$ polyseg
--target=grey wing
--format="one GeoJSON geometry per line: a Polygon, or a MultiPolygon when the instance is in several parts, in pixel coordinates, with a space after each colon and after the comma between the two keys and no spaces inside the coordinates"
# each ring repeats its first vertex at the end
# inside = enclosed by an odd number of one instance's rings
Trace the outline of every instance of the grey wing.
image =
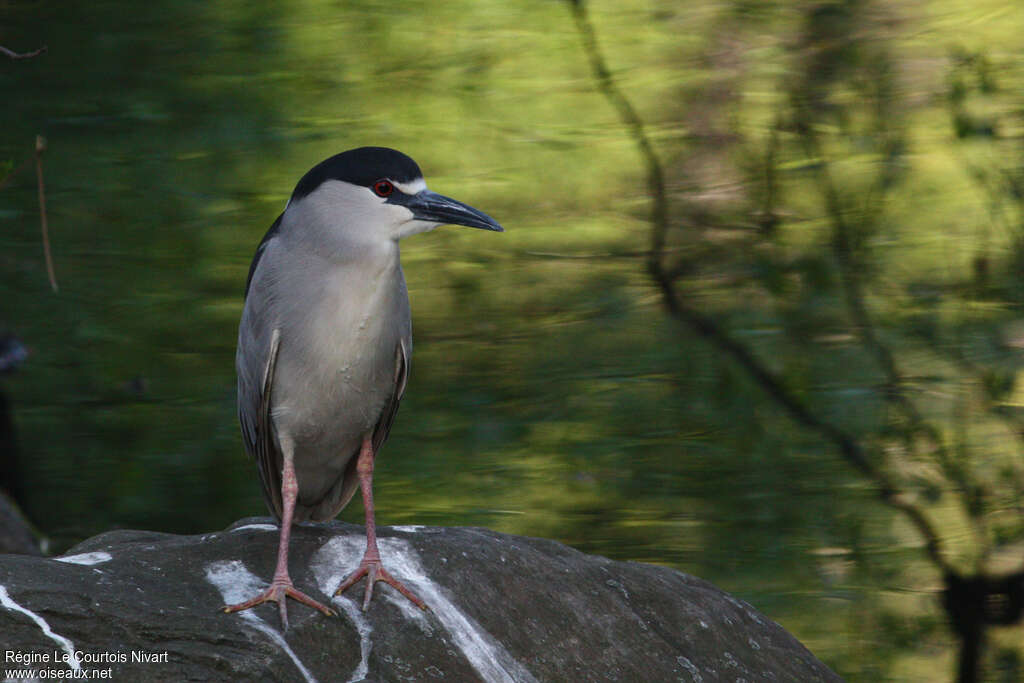
{"type": "Polygon", "coordinates": [[[246,303],[240,326],[238,356],[236,361],[238,376],[238,414],[246,450],[257,462],[264,498],[269,508],[279,519],[283,511],[280,488],[282,458],[270,414],[272,386],[280,342],[279,329],[268,330],[260,323],[268,313],[257,305],[260,300],[266,306],[266,298],[250,299],[254,277],[270,246],[279,232],[281,221],[280,215],[263,238],[257,249],[248,273],[245,292],[246,303]]]}
{"type": "Polygon", "coordinates": [[[262,239],[258,246],[250,267],[247,277],[243,298],[248,298],[249,293],[255,273],[260,262],[271,241],[279,234],[282,220],[284,214],[282,213],[274,222],[262,239]]]}
{"type": "Polygon", "coordinates": [[[275,371],[280,344],[280,330],[275,328],[272,333],[269,346],[266,352],[259,384],[255,386],[250,376],[246,382],[240,372],[239,391],[239,418],[247,451],[256,460],[262,486],[263,496],[269,508],[279,520],[282,514],[281,481],[282,459],[274,431],[270,412],[275,371]]]}
{"type": "Polygon", "coordinates": [[[404,339],[399,342],[396,351],[396,365],[394,385],[394,389],[374,429],[372,441],[374,453],[378,453],[388,436],[393,422],[398,410],[400,402],[406,388],[410,365],[410,349],[407,348],[408,342],[404,339]]]}

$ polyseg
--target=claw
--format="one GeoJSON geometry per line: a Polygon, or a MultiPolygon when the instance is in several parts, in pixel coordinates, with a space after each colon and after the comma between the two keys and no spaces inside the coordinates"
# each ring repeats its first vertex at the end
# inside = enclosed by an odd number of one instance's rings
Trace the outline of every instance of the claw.
{"type": "Polygon", "coordinates": [[[286,601],[289,597],[301,603],[318,610],[329,616],[334,616],[336,612],[295,588],[290,579],[282,580],[275,579],[266,591],[247,601],[222,607],[222,612],[231,613],[246,610],[266,602],[274,602],[278,604],[281,622],[284,630],[288,630],[288,622],[286,601]]]}
{"type": "Polygon", "coordinates": [[[339,595],[352,586],[365,576],[367,580],[362,606],[364,612],[368,609],[373,593],[373,587],[376,582],[382,581],[390,585],[422,610],[428,610],[427,605],[382,567],[379,560],[366,559],[365,555],[358,568],[345,579],[336,590],[334,595],[339,595]]]}

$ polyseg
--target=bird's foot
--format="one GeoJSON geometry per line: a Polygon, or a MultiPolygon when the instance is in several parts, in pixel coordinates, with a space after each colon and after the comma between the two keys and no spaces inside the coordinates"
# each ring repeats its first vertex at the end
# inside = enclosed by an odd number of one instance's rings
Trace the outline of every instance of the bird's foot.
{"type": "Polygon", "coordinates": [[[231,613],[246,610],[263,603],[272,601],[278,604],[283,629],[288,630],[288,623],[286,602],[287,598],[291,598],[299,602],[322,612],[328,616],[332,616],[336,613],[331,609],[295,588],[290,578],[286,577],[280,578],[276,576],[266,591],[247,601],[232,605],[226,605],[221,609],[226,613],[231,613]]]}
{"type": "Polygon", "coordinates": [[[335,595],[340,595],[365,576],[367,581],[361,610],[366,611],[372,598],[374,583],[382,581],[392,586],[419,608],[427,611],[427,605],[382,567],[380,559],[369,558],[365,555],[358,568],[343,581],[335,591],[335,595]]]}

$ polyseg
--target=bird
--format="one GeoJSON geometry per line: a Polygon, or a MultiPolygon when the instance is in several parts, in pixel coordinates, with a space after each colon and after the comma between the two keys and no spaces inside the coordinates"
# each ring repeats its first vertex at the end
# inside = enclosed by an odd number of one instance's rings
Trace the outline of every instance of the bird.
{"type": "Polygon", "coordinates": [[[362,147],[338,153],[313,166],[297,183],[283,211],[259,244],[248,273],[236,355],[239,421],[246,451],[255,459],[265,502],[279,522],[277,564],[269,588],[248,600],[221,608],[234,613],[267,602],[277,602],[283,628],[288,629],[287,602],[288,597],[330,616],[333,610],[296,588],[288,571],[290,528],[299,521],[324,521],[334,518],[360,489],[364,505],[366,545],[362,560],[333,593],[339,595],[365,577],[362,611],[369,608],[375,582],[386,582],[423,610],[426,604],[384,568],[377,543],[372,484],[375,460],[388,436],[407,385],[412,352],[411,309],[400,259],[399,240],[447,224],[504,232],[499,222],[473,207],[429,190],[417,162],[399,151],[384,147],[362,147]]]}

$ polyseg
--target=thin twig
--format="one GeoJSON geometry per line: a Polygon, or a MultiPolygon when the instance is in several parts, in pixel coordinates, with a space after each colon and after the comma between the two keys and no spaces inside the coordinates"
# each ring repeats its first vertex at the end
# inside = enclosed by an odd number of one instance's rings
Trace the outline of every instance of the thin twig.
{"type": "Polygon", "coordinates": [[[48,51],[48,46],[45,45],[33,51],[24,53],[18,53],[0,45],[0,54],[4,54],[11,59],[17,60],[33,58],[45,53],[48,51]]]}
{"type": "Polygon", "coordinates": [[[648,270],[653,273],[662,269],[661,261],[667,236],[669,221],[668,200],[662,165],[647,135],[643,121],[631,103],[618,88],[606,64],[597,41],[596,33],[588,17],[584,0],[569,0],[583,43],[584,51],[588,58],[600,89],[619,113],[620,118],[628,127],[646,165],[648,188],[653,198],[651,221],[654,228],[651,250],[648,255],[648,270]]]}
{"type": "Polygon", "coordinates": [[[52,290],[56,293],[58,289],[52,257],[49,238],[42,165],[42,154],[46,148],[46,139],[37,134],[35,152],[37,181],[41,223],[41,232],[48,277],[52,290]]]}
{"type": "Polygon", "coordinates": [[[644,160],[647,170],[647,181],[653,200],[651,217],[652,229],[652,246],[648,264],[649,273],[661,291],[669,312],[730,356],[798,423],[811,430],[817,432],[837,447],[843,458],[872,482],[883,502],[905,514],[924,539],[926,555],[945,572],[954,572],[943,550],[940,536],[922,509],[913,503],[909,495],[901,491],[883,470],[875,466],[856,438],[834,425],[820,418],[757,359],[751,350],[733,338],[711,318],[694,308],[679,295],[672,278],[663,266],[662,256],[669,229],[669,214],[663,167],[646,134],[643,121],[614,81],[601,53],[583,0],[568,0],[570,5],[598,86],[619,113],[644,160]]]}
{"type": "Polygon", "coordinates": [[[846,307],[862,344],[875,359],[885,377],[884,399],[898,408],[908,423],[908,436],[913,438],[919,435],[926,438],[947,475],[959,486],[963,494],[960,499],[974,531],[983,556],[987,553],[988,537],[984,522],[969,501],[976,488],[965,470],[957,465],[941,435],[940,429],[928,421],[905,392],[906,382],[891,350],[879,337],[865,302],[864,288],[860,276],[860,269],[851,239],[851,227],[847,221],[837,185],[832,175],[831,164],[819,139],[806,115],[806,109],[795,101],[794,105],[799,117],[797,130],[808,158],[818,159],[815,169],[820,191],[825,198],[826,210],[832,225],[832,251],[838,265],[846,307]]]}

